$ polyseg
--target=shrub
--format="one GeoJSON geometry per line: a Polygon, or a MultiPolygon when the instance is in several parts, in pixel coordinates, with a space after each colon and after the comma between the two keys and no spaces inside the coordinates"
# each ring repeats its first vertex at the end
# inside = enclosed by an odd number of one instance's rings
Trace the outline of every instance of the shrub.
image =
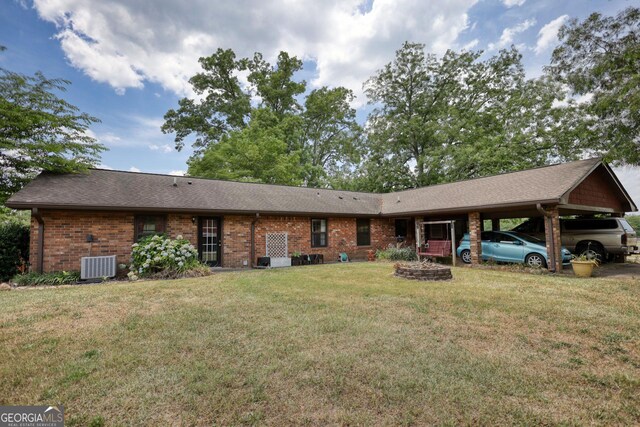
{"type": "Polygon", "coordinates": [[[138,243],[133,244],[132,249],[131,266],[129,276],[130,280],[135,280],[140,277],[160,274],[169,277],[178,274],[182,274],[189,270],[201,267],[201,263],[198,260],[198,253],[196,248],[187,240],[178,235],[176,239],[171,239],[163,235],[155,235],[144,238],[138,243]]]}
{"type": "Polygon", "coordinates": [[[378,250],[376,253],[376,258],[381,260],[402,261],[414,261],[418,259],[416,252],[411,248],[408,247],[400,248],[391,247],[385,250],[378,250]]]}
{"type": "Polygon", "coordinates": [[[12,280],[17,286],[54,286],[66,284],[73,284],[80,280],[80,273],[75,271],[69,272],[65,271],[59,272],[43,273],[31,272],[14,276],[12,280]]]}
{"type": "Polygon", "coordinates": [[[26,265],[29,255],[29,226],[17,222],[11,221],[0,224],[0,281],[4,281],[9,279],[19,272],[19,268],[26,265]]]}

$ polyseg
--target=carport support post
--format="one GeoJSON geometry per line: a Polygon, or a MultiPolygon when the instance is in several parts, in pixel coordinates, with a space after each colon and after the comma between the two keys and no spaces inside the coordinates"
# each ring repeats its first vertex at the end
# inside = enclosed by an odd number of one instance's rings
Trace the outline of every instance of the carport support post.
{"type": "Polygon", "coordinates": [[[495,218],[491,220],[492,224],[492,231],[499,231],[500,229],[500,219],[495,219],[495,218]]]}
{"type": "Polygon", "coordinates": [[[478,212],[470,212],[468,215],[469,227],[470,241],[471,263],[474,264],[479,264],[481,259],[482,250],[481,243],[481,235],[482,227],[481,214],[478,212]]]}
{"type": "Polygon", "coordinates": [[[549,259],[548,269],[553,272],[562,272],[562,261],[560,228],[559,215],[558,209],[555,207],[546,209],[546,214],[544,218],[545,228],[545,239],[547,252],[549,259]]]}

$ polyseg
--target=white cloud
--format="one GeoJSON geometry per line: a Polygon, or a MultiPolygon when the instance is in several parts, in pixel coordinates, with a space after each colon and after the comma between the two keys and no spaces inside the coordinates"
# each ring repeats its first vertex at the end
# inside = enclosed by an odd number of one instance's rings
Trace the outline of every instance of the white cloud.
{"type": "Polygon", "coordinates": [[[503,4],[507,7],[510,8],[516,6],[521,6],[527,1],[525,0],[503,0],[503,4]]]}
{"type": "Polygon", "coordinates": [[[184,176],[186,173],[186,171],[182,170],[173,170],[169,172],[169,175],[180,176],[184,176]]]}
{"type": "Polygon", "coordinates": [[[547,50],[551,45],[557,42],[557,34],[559,29],[569,17],[568,15],[562,15],[543,26],[538,33],[538,37],[536,45],[534,49],[536,54],[540,54],[547,50]]]}
{"type": "Polygon", "coordinates": [[[473,39],[473,40],[469,42],[462,47],[463,50],[469,51],[473,49],[478,45],[479,41],[478,39],[473,39]]]}
{"type": "Polygon", "coordinates": [[[488,46],[488,50],[496,50],[505,48],[511,45],[514,41],[515,36],[525,31],[537,23],[535,19],[528,19],[513,27],[509,27],[504,29],[498,42],[494,43],[490,43],[488,46]]]}
{"type": "Polygon", "coordinates": [[[122,139],[117,135],[111,132],[105,132],[107,133],[102,133],[96,134],[96,138],[100,143],[104,143],[106,145],[118,145],[122,143],[122,139]]]}
{"type": "Polygon", "coordinates": [[[173,151],[173,147],[171,145],[167,144],[157,145],[159,144],[149,144],[148,146],[150,150],[155,151],[160,151],[164,153],[170,153],[173,151]]]}
{"type": "Polygon", "coordinates": [[[130,172],[135,172],[137,173],[142,171],[138,168],[133,166],[132,165],[129,169],[130,172]]]}
{"type": "Polygon", "coordinates": [[[100,164],[96,167],[100,169],[112,170],[115,169],[107,165],[103,164],[100,164]]]}
{"type": "Polygon", "coordinates": [[[209,0],[192,0],[187,4],[170,0],[143,2],[132,0],[116,0],[105,2],[86,0],[33,0],[35,8],[42,19],[57,24],[57,37],[70,63],[94,79],[111,85],[119,94],[130,88],[142,88],[146,82],[153,82],[179,95],[191,95],[188,79],[199,70],[198,57],[211,54],[219,47],[234,49],[239,56],[248,56],[259,50],[272,62],[281,49],[316,64],[316,74],[309,79],[312,85],[345,85],[361,95],[363,82],[392,58],[395,51],[407,40],[425,43],[429,51],[439,53],[454,45],[458,36],[468,25],[467,11],[478,0],[453,0],[446,2],[427,2],[420,0],[374,0],[369,10],[362,10],[362,0],[349,0],[264,2],[260,0],[243,0],[213,3],[209,0]]]}

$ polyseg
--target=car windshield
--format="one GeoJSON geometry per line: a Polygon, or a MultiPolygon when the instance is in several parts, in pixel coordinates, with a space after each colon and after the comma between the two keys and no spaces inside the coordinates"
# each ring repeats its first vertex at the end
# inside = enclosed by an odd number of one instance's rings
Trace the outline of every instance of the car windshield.
{"type": "Polygon", "coordinates": [[[527,242],[536,244],[540,244],[545,245],[545,241],[532,236],[514,232],[513,235],[527,242]]]}

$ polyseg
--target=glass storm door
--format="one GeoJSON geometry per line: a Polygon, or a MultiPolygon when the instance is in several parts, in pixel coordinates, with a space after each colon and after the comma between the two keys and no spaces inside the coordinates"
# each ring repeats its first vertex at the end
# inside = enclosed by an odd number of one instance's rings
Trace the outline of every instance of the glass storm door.
{"type": "Polygon", "coordinates": [[[211,266],[221,266],[221,234],[220,219],[213,217],[199,217],[198,247],[200,260],[205,263],[211,266]]]}

